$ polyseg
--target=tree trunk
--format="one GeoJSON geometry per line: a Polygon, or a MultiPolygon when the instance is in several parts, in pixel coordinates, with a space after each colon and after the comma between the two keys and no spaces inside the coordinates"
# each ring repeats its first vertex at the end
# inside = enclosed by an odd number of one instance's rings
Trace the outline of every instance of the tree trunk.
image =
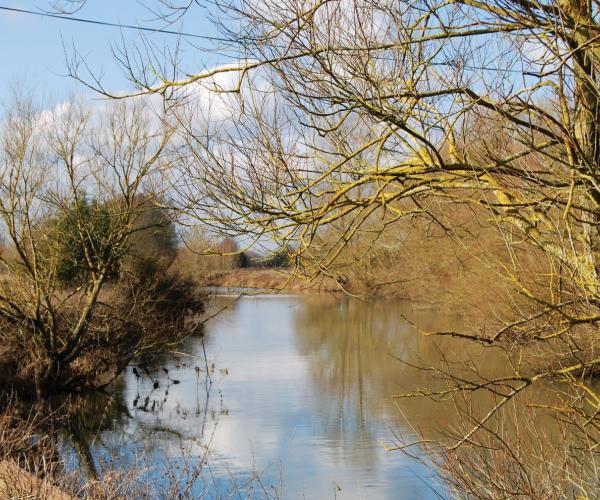
{"type": "MultiPolygon", "coordinates": [[[[574,101],[575,109],[573,130],[578,152],[575,167],[585,175],[595,179],[600,165],[600,105],[599,82],[594,44],[590,44],[591,36],[590,28],[593,24],[591,0],[564,0],[561,4],[563,11],[575,25],[569,41],[574,54],[574,101]]],[[[600,193],[593,182],[589,182],[579,201],[589,211],[582,214],[583,223],[582,240],[582,254],[583,265],[589,270],[586,274],[593,278],[583,278],[585,288],[592,291],[593,295],[598,295],[598,282],[597,257],[600,246],[600,193]]]]}

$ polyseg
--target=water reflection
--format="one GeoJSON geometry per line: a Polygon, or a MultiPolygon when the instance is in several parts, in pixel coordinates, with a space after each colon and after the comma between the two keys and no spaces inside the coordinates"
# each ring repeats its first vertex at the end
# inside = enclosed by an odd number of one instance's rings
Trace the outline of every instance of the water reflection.
{"type": "Polygon", "coordinates": [[[122,382],[110,396],[110,403],[90,399],[77,413],[81,415],[64,446],[77,463],[89,463],[90,470],[102,469],[105,462],[123,468],[140,461],[153,467],[147,472],[156,485],[166,481],[165,464],[206,464],[210,466],[194,485],[195,493],[221,494],[258,473],[265,490],[254,490],[258,498],[281,487],[284,497],[317,498],[434,498],[439,488],[427,468],[403,454],[386,452],[383,445],[392,443],[396,432],[415,437],[405,417],[433,430],[447,416],[442,407],[426,400],[396,404],[390,395],[430,383],[421,372],[395,358],[427,364],[443,355],[463,360],[478,355],[462,348],[451,354],[443,339],[434,341],[416,334],[402,316],[416,317],[425,328],[446,327],[461,318],[440,318],[428,311],[413,312],[409,303],[387,302],[372,304],[322,297],[315,298],[262,296],[245,298],[207,324],[205,337],[188,339],[181,351],[190,355],[149,360],[130,368],[122,382]]]}
{"type": "Polygon", "coordinates": [[[429,369],[443,362],[457,366],[475,359],[495,374],[503,367],[504,356],[485,348],[446,338],[422,337],[410,324],[417,323],[426,331],[447,330],[460,327],[461,317],[441,317],[433,311],[425,309],[414,311],[410,302],[389,302],[367,303],[350,300],[307,302],[297,310],[295,317],[296,344],[310,364],[309,374],[315,388],[323,432],[328,433],[332,441],[343,447],[343,457],[358,466],[367,467],[383,460],[382,468],[390,458],[390,453],[383,455],[371,444],[378,441],[391,446],[397,444],[395,437],[401,436],[404,442],[416,440],[422,436],[440,439],[451,422],[451,402],[441,402],[423,398],[394,400],[391,396],[421,389],[432,389],[443,381],[436,381],[429,369]],[[387,432],[382,432],[382,427],[387,427],[387,432]]]}

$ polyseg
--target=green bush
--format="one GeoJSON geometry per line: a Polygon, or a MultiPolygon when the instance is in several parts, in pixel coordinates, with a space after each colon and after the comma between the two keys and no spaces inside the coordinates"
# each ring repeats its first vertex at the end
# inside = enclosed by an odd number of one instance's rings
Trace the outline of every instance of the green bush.
{"type": "MultiPolygon", "coordinates": [[[[61,218],[51,223],[55,244],[52,250],[53,256],[56,260],[56,276],[59,282],[64,285],[77,285],[83,282],[87,274],[97,269],[99,263],[105,261],[106,252],[115,251],[109,247],[114,224],[112,214],[108,208],[86,198],[82,196],[65,212],[61,218]]],[[[109,277],[115,277],[118,272],[118,264],[116,260],[108,272],[109,277]]]]}
{"type": "Polygon", "coordinates": [[[76,286],[84,282],[89,273],[97,270],[97,265],[102,262],[108,262],[106,258],[111,252],[114,256],[107,274],[107,278],[151,276],[167,269],[175,257],[177,250],[177,234],[167,211],[157,206],[147,197],[137,199],[139,212],[135,220],[125,248],[117,249],[113,247],[114,233],[119,215],[118,205],[109,203],[101,204],[82,195],[58,220],[54,220],[47,224],[45,231],[49,234],[51,243],[44,252],[47,263],[54,263],[57,281],[64,286],[76,286]]]}

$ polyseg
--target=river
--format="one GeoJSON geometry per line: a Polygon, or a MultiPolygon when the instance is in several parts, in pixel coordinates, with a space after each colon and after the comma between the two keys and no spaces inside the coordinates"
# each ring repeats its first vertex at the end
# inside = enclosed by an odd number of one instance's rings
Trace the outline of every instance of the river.
{"type": "MultiPolygon", "coordinates": [[[[440,317],[434,312],[406,302],[388,301],[370,303],[327,296],[281,295],[244,296],[207,323],[203,335],[189,338],[176,356],[165,356],[131,366],[108,398],[97,396],[84,401],[64,437],[63,448],[71,467],[86,466],[91,473],[102,474],[111,469],[137,469],[150,490],[171,487],[195,496],[299,498],[365,498],[426,499],[444,496],[444,490],[419,447],[412,449],[412,457],[400,451],[385,451],[402,441],[418,440],[420,431],[436,428],[447,417],[444,407],[427,400],[397,400],[392,396],[427,385],[427,374],[409,365],[427,365],[443,351],[438,340],[422,336],[403,318],[410,317],[424,328],[434,329],[460,323],[460,317],[440,317]]],[[[227,297],[213,298],[210,309],[216,310],[232,300],[227,297]]],[[[466,350],[460,350],[460,356],[471,356],[466,350]]]]}

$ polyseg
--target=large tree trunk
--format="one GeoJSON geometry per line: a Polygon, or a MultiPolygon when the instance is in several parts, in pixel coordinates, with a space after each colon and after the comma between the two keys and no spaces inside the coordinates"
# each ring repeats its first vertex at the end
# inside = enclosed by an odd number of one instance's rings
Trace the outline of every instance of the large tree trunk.
{"type": "MultiPolygon", "coordinates": [[[[570,38],[570,48],[574,53],[573,61],[574,67],[574,102],[575,108],[573,128],[574,137],[577,143],[575,163],[574,167],[580,170],[584,175],[596,180],[600,164],[600,93],[595,44],[590,44],[592,34],[590,28],[594,23],[592,16],[591,0],[563,0],[560,5],[564,13],[574,25],[570,38]]],[[[590,211],[583,214],[582,249],[582,264],[587,270],[587,277],[582,277],[586,289],[598,296],[598,283],[597,258],[600,247],[600,192],[596,187],[595,182],[589,182],[582,194],[579,203],[590,211]]]]}

